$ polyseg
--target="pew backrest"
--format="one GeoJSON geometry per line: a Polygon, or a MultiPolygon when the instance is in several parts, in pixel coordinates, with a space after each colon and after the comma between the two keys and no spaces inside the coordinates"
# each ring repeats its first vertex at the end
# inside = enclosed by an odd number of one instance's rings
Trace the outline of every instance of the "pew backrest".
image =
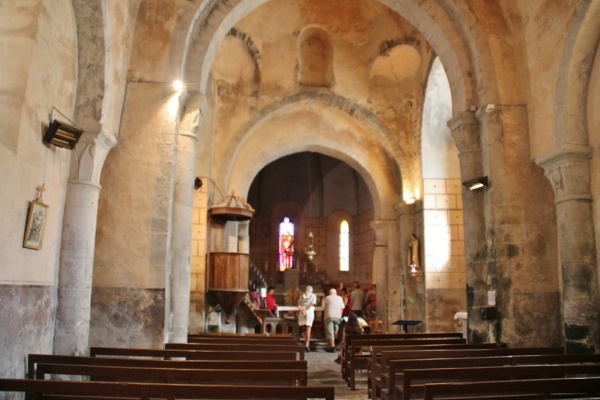
{"type": "Polygon", "coordinates": [[[92,397],[96,399],[103,398],[133,398],[142,400],[175,398],[182,399],[254,399],[258,397],[262,399],[314,399],[335,400],[335,388],[331,386],[266,386],[244,385],[237,386],[231,385],[201,385],[111,382],[62,381],[54,380],[40,380],[0,378],[0,392],[18,392],[36,395],[36,398],[41,398],[43,394],[78,396],[92,397]]]}
{"type": "Polygon", "coordinates": [[[209,350],[188,350],[166,349],[129,348],[111,347],[90,347],[90,356],[95,357],[140,357],[170,359],[205,360],[284,360],[297,360],[297,352],[268,351],[270,352],[258,351],[229,351],[223,350],[219,351],[209,350]]]}
{"type": "Polygon", "coordinates": [[[165,343],[165,349],[184,350],[234,351],[253,351],[274,352],[278,351],[283,352],[296,352],[300,360],[305,360],[305,347],[299,344],[260,343],[262,344],[247,343],[245,342],[242,343],[238,342],[236,343],[165,343]]]}
{"type": "Polygon", "coordinates": [[[480,366],[457,368],[404,369],[402,384],[399,388],[395,385],[389,387],[389,400],[400,399],[406,400],[423,396],[424,386],[430,383],[451,382],[467,382],[471,381],[531,379],[563,378],[575,375],[580,376],[600,376],[600,364],[580,364],[513,365],[497,366],[480,366]]]}
{"type": "Polygon", "coordinates": [[[263,370],[255,369],[204,369],[170,368],[132,367],[64,364],[54,364],[38,363],[36,371],[36,379],[45,379],[49,376],[55,377],[66,376],[68,380],[73,377],[86,378],[93,381],[140,382],[205,384],[210,383],[214,384],[218,383],[256,385],[287,385],[306,386],[308,382],[308,374],[307,370],[284,369],[280,370],[270,369],[263,370]]]}
{"type": "Polygon", "coordinates": [[[538,394],[544,398],[549,398],[555,393],[559,393],[564,397],[574,397],[567,394],[577,394],[579,398],[590,397],[598,397],[600,394],[600,378],[583,377],[585,378],[561,378],[510,380],[504,381],[500,384],[496,381],[472,382],[448,383],[434,383],[425,385],[424,394],[424,400],[433,400],[437,398],[458,397],[462,398],[475,397],[491,395],[505,397],[516,394],[538,394]]]}

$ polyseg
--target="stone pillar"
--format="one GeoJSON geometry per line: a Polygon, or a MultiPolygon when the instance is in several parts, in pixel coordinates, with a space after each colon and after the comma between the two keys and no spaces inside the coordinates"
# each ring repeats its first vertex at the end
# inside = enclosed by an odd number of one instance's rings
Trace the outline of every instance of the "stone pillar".
{"type": "Polygon", "coordinates": [[[599,306],[595,243],[590,185],[590,166],[591,150],[588,146],[566,145],[563,148],[536,161],[542,167],[554,190],[559,240],[559,250],[562,273],[564,334],[567,353],[593,353],[600,350],[598,312],[599,306]]]}
{"type": "MultiPolygon", "coordinates": [[[[395,320],[401,319],[408,320],[418,320],[425,321],[424,317],[425,299],[423,295],[425,283],[425,274],[418,280],[410,276],[409,271],[408,248],[413,234],[418,234],[419,230],[416,221],[416,214],[417,204],[410,204],[400,203],[395,207],[398,214],[399,230],[399,242],[400,275],[402,284],[400,300],[402,308],[400,317],[395,320]]],[[[402,327],[393,330],[401,331],[402,327]]],[[[427,327],[425,323],[422,327],[427,327]]]]}
{"type": "MultiPolygon", "coordinates": [[[[488,329],[488,324],[481,320],[479,313],[479,307],[487,304],[487,291],[490,284],[487,267],[485,223],[484,202],[484,191],[470,191],[463,187],[464,226],[467,291],[467,307],[469,326],[469,342],[476,343],[487,342],[489,338],[488,329]]],[[[482,156],[479,123],[472,112],[463,112],[448,122],[459,153],[461,173],[463,181],[476,178],[484,175],[482,156]]]]}
{"type": "Polygon", "coordinates": [[[191,269],[190,265],[191,261],[192,227],[193,203],[196,158],[198,142],[196,131],[198,124],[200,101],[199,95],[187,99],[185,108],[187,112],[183,114],[180,123],[177,142],[177,155],[175,169],[174,203],[173,214],[172,254],[170,290],[171,298],[171,323],[169,335],[169,342],[187,342],[190,302],[191,269]]]}
{"type": "Polygon", "coordinates": [[[76,146],[72,153],[70,178],[67,188],[64,212],[58,276],[58,301],[54,339],[54,354],[71,355],[88,355],[90,329],[91,293],[99,193],[100,188],[99,181],[100,173],[108,152],[117,143],[114,139],[101,132],[96,135],[86,132],[76,146]]]}
{"type": "Polygon", "coordinates": [[[401,280],[398,257],[388,243],[397,243],[396,222],[389,220],[376,220],[371,223],[371,227],[374,231],[375,235],[375,247],[373,255],[373,269],[376,275],[374,278],[377,288],[377,318],[384,322],[385,329],[390,329],[392,323],[401,318],[402,313],[401,302],[401,280]]]}

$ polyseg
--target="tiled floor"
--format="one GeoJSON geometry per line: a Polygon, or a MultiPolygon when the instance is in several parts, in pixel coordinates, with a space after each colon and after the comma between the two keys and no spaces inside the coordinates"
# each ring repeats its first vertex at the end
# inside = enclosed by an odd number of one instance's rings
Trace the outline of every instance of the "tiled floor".
{"type": "Polygon", "coordinates": [[[367,388],[366,371],[357,374],[357,381],[356,390],[352,391],[342,379],[341,374],[340,365],[336,364],[334,361],[338,353],[328,353],[321,349],[317,349],[305,354],[308,364],[309,371],[308,380],[309,385],[335,386],[336,400],[349,400],[368,399],[367,388]]]}

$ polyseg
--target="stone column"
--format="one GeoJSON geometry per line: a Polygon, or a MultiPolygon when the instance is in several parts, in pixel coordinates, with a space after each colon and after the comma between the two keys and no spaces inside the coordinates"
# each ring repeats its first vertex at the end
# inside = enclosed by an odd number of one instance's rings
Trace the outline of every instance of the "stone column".
{"type": "Polygon", "coordinates": [[[172,247],[171,278],[170,283],[171,291],[171,323],[169,335],[169,342],[187,342],[190,304],[191,266],[192,222],[194,185],[195,177],[198,140],[196,133],[198,125],[200,101],[200,96],[188,97],[185,106],[186,111],[182,116],[178,132],[174,195],[172,247]]]}
{"type": "MultiPolygon", "coordinates": [[[[425,273],[419,281],[409,275],[409,270],[408,249],[412,234],[416,234],[419,232],[416,222],[416,204],[409,204],[401,203],[395,206],[398,214],[399,228],[399,245],[400,273],[402,285],[399,290],[401,293],[400,299],[402,308],[400,316],[396,320],[400,319],[409,320],[419,320],[424,321],[425,300],[423,295],[424,291],[425,273]]],[[[395,331],[401,331],[402,327],[398,327],[395,331]]]]}
{"type": "Polygon", "coordinates": [[[535,161],[542,167],[554,190],[559,240],[559,250],[562,273],[564,334],[567,353],[596,353],[600,347],[598,336],[599,331],[598,312],[599,306],[595,243],[590,184],[590,160],[592,153],[588,146],[566,145],[563,148],[535,161]]]}
{"type": "Polygon", "coordinates": [[[64,212],[58,276],[58,301],[54,339],[54,354],[71,355],[88,355],[90,324],[92,275],[93,268],[99,193],[100,188],[99,181],[100,173],[108,152],[116,143],[115,139],[103,133],[95,134],[85,132],[73,151],[71,162],[70,179],[68,183],[64,212]]]}
{"type": "Polygon", "coordinates": [[[401,318],[401,280],[398,260],[393,248],[389,243],[397,243],[396,225],[395,221],[387,220],[377,220],[370,223],[375,235],[375,247],[373,255],[373,269],[376,275],[374,280],[377,286],[377,318],[383,321],[386,329],[390,328],[392,323],[401,318]]]}
{"type": "MultiPolygon", "coordinates": [[[[479,307],[487,304],[487,293],[489,282],[487,265],[484,203],[484,191],[470,191],[463,187],[464,228],[467,292],[467,306],[469,329],[469,342],[478,343],[488,341],[488,324],[481,320],[479,313],[479,307]]],[[[452,119],[448,122],[459,153],[461,173],[463,181],[476,178],[485,175],[483,166],[479,123],[472,112],[463,112],[452,119]]]]}

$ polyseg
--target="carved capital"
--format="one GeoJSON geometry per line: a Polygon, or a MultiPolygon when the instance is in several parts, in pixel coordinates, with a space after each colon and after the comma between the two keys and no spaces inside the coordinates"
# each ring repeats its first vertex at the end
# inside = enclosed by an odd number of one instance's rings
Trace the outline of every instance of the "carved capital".
{"type": "Polygon", "coordinates": [[[197,93],[187,93],[185,97],[180,99],[184,103],[181,110],[181,114],[179,130],[180,133],[195,134],[200,123],[202,115],[201,110],[203,96],[197,93]]]}
{"type": "Polygon", "coordinates": [[[458,150],[460,154],[471,152],[480,152],[481,146],[479,123],[472,112],[463,112],[451,119],[447,124],[450,129],[458,150]]]}
{"type": "Polygon", "coordinates": [[[85,131],[72,152],[69,179],[73,181],[89,182],[98,185],[103,165],[110,150],[116,145],[117,141],[114,136],[104,133],[103,131],[94,133],[85,131]]]}
{"type": "Polygon", "coordinates": [[[592,156],[592,152],[590,146],[572,145],[566,145],[536,159],[536,163],[542,167],[554,190],[555,194],[555,203],[571,200],[584,200],[591,201],[590,172],[590,160],[592,156]]]}
{"type": "Polygon", "coordinates": [[[375,246],[388,246],[389,231],[388,229],[391,221],[385,220],[374,220],[370,225],[374,231],[375,235],[375,246]]]}
{"type": "Polygon", "coordinates": [[[415,213],[417,208],[416,203],[410,204],[408,204],[403,202],[395,205],[395,209],[398,215],[398,217],[400,217],[407,214],[412,215],[416,214],[415,213]]]}

